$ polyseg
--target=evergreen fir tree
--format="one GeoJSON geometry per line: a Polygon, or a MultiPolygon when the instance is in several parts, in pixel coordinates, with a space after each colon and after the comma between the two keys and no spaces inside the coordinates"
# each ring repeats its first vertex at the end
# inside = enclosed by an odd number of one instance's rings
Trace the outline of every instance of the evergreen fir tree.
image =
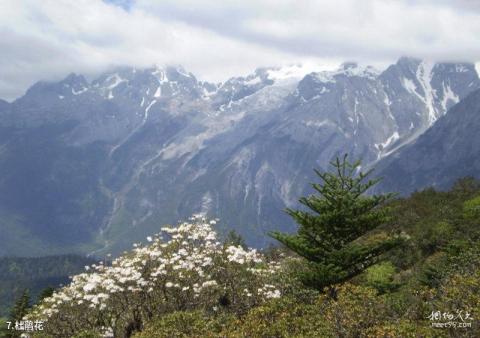
{"type": "Polygon", "coordinates": [[[228,232],[224,241],[225,243],[229,245],[240,246],[245,249],[248,248],[244,239],[238,232],[233,229],[228,232]]]}
{"type": "Polygon", "coordinates": [[[15,303],[15,304],[11,312],[10,316],[13,321],[18,321],[22,319],[25,314],[26,314],[30,304],[30,299],[29,290],[25,289],[15,303]]]}
{"type": "Polygon", "coordinates": [[[53,287],[47,287],[41,291],[39,296],[37,302],[39,302],[44,299],[52,296],[55,290],[53,287]]]}
{"type": "Polygon", "coordinates": [[[393,194],[365,196],[365,192],[377,183],[380,179],[366,180],[372,171],[364,173],[360,171],[360,160],[350,164],[346,155],[341,159],[337,159],[330,164],[336,169],[332,172],[322,172],[314,170],[323,182],[312,184],[317,194],[302,198],[298,201],[313,212],[301,210],[287,209],[286,212],[300,225],[297,234],[289,234],[274,232],[270,235],[307,260],[306,268],[302,273],[300,277],[305,285],[322,291],[327,288],[332,298],[336,298],[336,284],[344,282],[359,274],[370,266],[376,263],[381,255],[401,243],[401,238],[380,233],[372,236],[371,231],[389,221],[388,208],[384,207],[385,203],[392,198],[393,194]]]}
{"type": "MultiPolygon", "coordinates": [[[[30,303],[30,297],[29,290],[25,289],[15,303],[11,311],[9,320],[11,323],[11,325],[15,325],[15,322],[19,322],[23,320],[23,317],[27,314],[30,303]]],[[[21,332],[17,331],[10,331],[10,337],[20,337],[21,332]]]]}

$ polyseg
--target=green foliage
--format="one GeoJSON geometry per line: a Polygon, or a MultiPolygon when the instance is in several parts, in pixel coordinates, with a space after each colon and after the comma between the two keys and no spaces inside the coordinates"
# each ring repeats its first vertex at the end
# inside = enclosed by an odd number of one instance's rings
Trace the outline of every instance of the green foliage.
{"type": "MultiPolygon", "coordinates": [[[[425,293],[427,297],[425,301],[428,312],[433,311],[437,311],[448,312],[455,315],[460,311],[465,320],[467,312],[472,319],[472,327],[463,329],[447,329],[448,336],[475,337],[480,337],[480,326],[477,319],[480,318],[480,242],[472,242],[470,248],[460,254],[449,255],[445,269],[445,275],[438,287],[430,289],[425,293]]],[[[462,321],[460,318],[456,321],[462,321]]],[[[469,322],[469,320],[464,321],[469,322]]]]}
{"type": "Polygon", "coordinates": [[[10,315],[10,318],[12,322],[19,321],[27,314],[27,311],[31,304],[30,303],[30,294],[28,289],[25,289],[15,303],[10,315]]]}
{"type": "Polygon", "coordinates": [[[48,297],[51,297],[53,294],[55,289],[51,287],[48,287],[44,289],[40,292],[38,299],[38,301],[40,301],[48,297]]]}
{"type": "Polygon", "coordinates": [[[380,293],[384,293],[390,291],[392,291],[400,285],[395,280],[396,268],[391,262],[387,261],[375,265],[368,268],[365,273],[366,285],[367,285],[375,289],[380,293]]]}
{"type": "Polygon", "coordinates": [[[329,325],[325,320],[322,310],[326,305],[319,302],[308,304],[303,303],[294,298],[284,297],[254,309],[245,316],[236,322],[234,327],[231,327],[229,332],[226,332],[225,336],[232,337],[335,337],[329,325]]]}
{"type": "MultiPolygon", "coordinates": [[[[114,331],[118,336],[127,337],[137,329],[136,338],[159,337],[342,337],[348,338],[367,337],[389,338],[398,337],[480,337],[480,244],[480,231],[477,218],[469,214],[470,206],[480,193],[479,185],[471,179],[462,179],[449,191],[438,191],[431,189],[415,193],[411,197],[389,201],[388,208],[393,220],[352,241],[361,245],[389,240],[388,232],[407,233],[410,239],[405,246],[394,248],[381,256],[382,260],[368,267],[359,275],[336,286],[336,299],[304,285],[303,273],[312,268],[312,263],[284,247],[268,248],[263,254],[264,261],[256,269],[267,263],[270,268],[264,271],[269,284],[278,285],[281,295],[255,302],[238,285],[244,283],[252,293],[266,282],[255,283],[248,269],[229,274],[225,285],[233,288],[228,299],[235,299],[235,303],[249,306],[220,306],[219,293],[208,292],[199,296],[190,303],[185,303],[186,291],[168,291],[168,302],[161,302],[162,307],[151,307],[163,297],[159,292],[146,293],[144,289],[137,293],[125,295],[125,303],[118,303],[118,294],[110,299],[105,310],[92,312],[87,306],[61,308],[57,318],[48,322],[51,332],[60,332],[66,315],[90,325],[90,331],[85,331],[85,325],[76,325],[74,337],[97,337],[102,331],[105,316],[118,308],[122,316],[138,313],[149,314],[130,332],[114,331]],[[433,311],[468,314],[475,319],[471,328],[462,329],[434,328],[427,317],[433,311]]],[[[141,271],[147,271],[158,258],[147,260],[141,271]]],[[[232,248],[233,260],[242,259],[233,252],[241,252],[240,248],[232,248]]],[[[176,272],[170,269],[166,275],[171,281],[176,272]]],[[[192,275],[185,275],[187,284],[192,281],[192,275]]],[[[213,272],[207,272],[220,282],[225,279],[215,277],[213,272]]],[[[235,261],[221,267],[223,271],[235,261]]],[[[214,268],[219,267],[219,261],[215,260],[214,268]]],[[[34,337],[48,337],[36,333],[34,337]]],[[[136,264],[141,262],[140,256],[136,264]]]]}
{"type": "Polygon", "coordinates": [[[377,262],[379,256],[400,243],[400,238],[383,235],[371,236],[365,236],[383,225],[389,220],[388,213],[388,208],[381,208],[393,195],[382,195],[364,196],[365,192],[377,183],[379,179],[365,181],[371,172],[355,174],[360,170],[360,161],[349,163],[346,154],[341,161],[338,157],[331,165],[335,168],[334,173],[315,171],[322,181],[322,184],[311,184],[318,194],[300,198],[300,203],[314,212],[299,210],[287,209],[287,213],[300,225],[298,233],[293,235],[275,232],[270,235],[304,258],[309,262],[307,269],[300,274],[305,285],[319,290],[349,280],[377,262]]]}
{"type": "MultiPolygon", "coordinates": [[[[24,316],[28,313],[28,310],[30,306],[30,294],[28,289],[24,289],[20,297],[16,301],[11,311],[9,318],[9,322],[13,323],[17,322],[22,321],[24,316]]],[[[21,332],[11,331],[8,336],[13,338],[16,337],[20,337],[21,332]]]]}
{"type": "MultiPolygon", "coordinates": [[[[286,296],[279,299],[275,299],[252,309],[244,315],[234,316],[227,314],[208,314],[202,311],[182,312],[175,312],[153,319],[141,333],[136,334],[134,338],[187,337],[317,337],[327,338],[340,337],[352,338],[363,337],[448,337],[448,333],[437,330],[431,327],[422,312],[422,318],[414,319],[404,316],[400,319],[390,308],[391,304],[387,300],[386,296],[379,296],[375,289],[355,285],[347,283],[339,287],[337,301],[333,301],[326,295],[312,297],[308,303],[293,297],[286,296]]],[[[432,295],[427,292],[427,297],[432,295]]]]}
{"type": "Polygon", "coordinates": [[[227,234],[224,241],[225,244],[236,246],[239,246],[245,249],[247,248],[246,242],[245,241],[243,237],[237,232],[233,229],[227,233],[227,234]]]}
{"type": "Polygon", "coordinates": [[[469,200],[464,203],[464,215],[466,218],[473,219],[480,219],[480,196],[478,196],[474,198],[469,200]]]}
{"type": "Polygon", "coordinates": [[[72,337],[73,338],[102,338],[102,335],[94,331],[82,331],[72,337]]]}
{"type": "Polygon", "coordinates": [[[182,337],[223,337],[222,332],[235,321],[235,317],[230,314],[221,314],[214,316],[210,316],[201,311],[194,311],[186,312],[178,311],[166,315],[153,320],[151,324],[146,327],[142,332],[135,335],[134,338],[159,338],[182,337]]]}
{"type": "Polygon", "coordinates": [[[428,257],[425,261],[420,270],[419,274],[418,279],[420,283],[431,288],[438,287],[445,275],[445,266],[447,258],[443,253],[438,253],[428,257]]]}
{"type": "Polygon", "coordinates": [[[370,288],[346,284],[340,287],[338,294],[338,301],[334,302],[329,302],[325,312],[325,320],[331,325],[336,337],[365,337],[367,329],[378,325],[388,318],[378,314],[385,313],[385,306],[381,298],[377,296],[376,290],[370,288]]]}
{"type": "Polygon", "coordinates": [[[406,320],[403,319],[398,321],[393,322],[388,322],[368,329],[365,336],[370,337],[376,337],[381,338],[385,337],[392,338],[407,338],[430,337],[440,338],[444,337],[448,337],[447,332],[442,332],[438,330],[433,329],[426,323],[419,323],[418,321],[406,320]]]}
{"type": "Polygon", "coordinates": [[[0,337],[8,337],[9,331],[7,329],[7,322],[8,320],[9,319],[0,317],[0,337]]]}
{"type": "Polygon", "coordinates": [[[423,252],[430,254],[434,252],[440,248],[448,242],[450,236],[453,231],[452,227],[449,223],[444,221],[441,221],[437,223],[430,224],[418,223],[419,245],[423,252]]]}

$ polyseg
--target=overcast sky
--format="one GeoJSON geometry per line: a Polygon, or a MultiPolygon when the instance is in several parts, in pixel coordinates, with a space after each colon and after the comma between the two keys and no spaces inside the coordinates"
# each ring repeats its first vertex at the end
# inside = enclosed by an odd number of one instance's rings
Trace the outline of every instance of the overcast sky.
{"type": "Polygon", "coordinates": [[[180,64],[203,80],[220,81],[234,75],[245,75],[260,66],[273,66],[298,62],[318,65],[318,68],[331,68],[344,61],[356,61],[381,67],[405,55],[438,61],[466,61],[475,62],[480,60],[480,0],[245,0],[239,1],[211,0],[0,0],[0,98],[11,100],[21,95],[33,83],[39,80],[57,80],[72,72],[93,75],[116,65],[150,66],[154,64],[180,64]]]}

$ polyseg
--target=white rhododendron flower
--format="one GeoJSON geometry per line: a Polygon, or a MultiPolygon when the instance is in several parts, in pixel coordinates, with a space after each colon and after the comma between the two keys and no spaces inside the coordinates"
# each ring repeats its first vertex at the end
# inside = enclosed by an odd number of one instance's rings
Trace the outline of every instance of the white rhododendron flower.
{"type": "Polygon", "coordinates": [[[35,307],[27,317],[32,319],[47,320],[55,325],[50,325],[52,335],[69,336],[75,326],[91,329],[101,333],[106,331],[120,334],[125,327],[149,319],[152,313],[159,314],[180,309],[208,309],[219,312],[223,306],[230,306],[230,311],[243,311],[268,299],[281,297],[280,288],[273,284],[272,277],[279,268],[278,263],[266,261],[263,255],[255,250],[220,243],[212,227],[218,220],[209,221],[202,215],[192,215],[189,222],[184,222],[175,227],[162,227],[166,240],[159,235],[147,237],[148,245],[133,244],[133,250],[113,260],[110,265],[100,263],[85,267],[86,272],[73,277],[70,284],[58,290],[35,307]],[[222,306],[218,299],[229,299],[222,306]],[[103,328],[94,326],[100,323],[103,328]]]}

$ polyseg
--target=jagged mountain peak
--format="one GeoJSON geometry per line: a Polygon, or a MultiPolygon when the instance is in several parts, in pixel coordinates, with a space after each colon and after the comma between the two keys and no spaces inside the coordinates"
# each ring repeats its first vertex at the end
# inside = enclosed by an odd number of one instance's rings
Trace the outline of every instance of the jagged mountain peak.
{"type": "Polygon", "coordinates": [[[379,75],[381,71],[370,65],[363,66],[358,64],[357,62],[350,61],[342,63],[334,73],[335,74],[344,74],[348,76],[354,76],[375,77],[379,75]]]}
{"type": "Polygon", "coordinates": [[[385,177],[376,190],[399,192],[405,194],[431,186],[442,189],[448,188],[459,178],[466,176],[479,178],[480,166],[480,139],[477,132],[480,127],[480,90],[476,90],[452,107],[448,114],[442,117],[429,129],[414,142],[403,148],[391,156],[384,159],[377,166],[378,174],[385,177]]]}
{"type": "Polygon", "coordinates": [[[451,71],[460,72],[466,72],[475,69],[475,64],[470,62],[446,61],[438,61],[419,59],[421,58],[402,56],[398,60],[393,66],[401,67],[405,69],[410,69],[413,73],[417,70],[419,66],[432,65],[432,67],[441,67],[439,68],[446,67],[451,68],[450,72],[451,71]]]}
{"type": "Polygon", "coordinates": [[[68,75],[61,81],[60,82],[61,84],[65,84],[73,86],[80,85],[84,86],[88,86],[89,85],[88,82],[83,75],[74,73],[73,72],[68,75]]]}
{"type": "Polygon", "coordinates": [[[334,70],[322,71],[318,65],[300,64],[260,68],[248,75],[233,77],[219,85],[197,80],[194,75],[178,67],[116,68],[104,73],[88,84],[77,74],[55,83],[42,83],[31,88],[26,95],[3,112],[0,126],[5,147],[0,154],[0,167],[9,169],[0,183],[0,196],[13,196],[16,202],[5,200],[14,215],[27,205],[32,211],[21,225],[29,229],[39,224],[49,233],[57,231],[68,239],[71,232],[85,224],[92,226],[78,230],[78,241],[113,244],[107,250],[122,249],[154,226],[175,221],[198,211],[214,214],[228,221],[253,245],[264,245],[265,235],[276,224],[288,224],[286,219],[275,215],[286,206],[294,206],[298,197],[307,192],[313,167],[326,169],[330,160],[341,151],[363,159],[365,167],[394,155],[399,148],[413,142],[453,105],[480,86],[480,81],[472,65],[447,63],[434,64],[411,58],[403,58],[382,72],[354,63],[346,63],[334,70]],[[27,176],[30,188],[18,192],[18,183],[27,176]],[[42,175],[14,175],[27,172],[32,168],[42,169],[42,175]],[[56,210],[49,219],[42,210],[56,210]],[[55,146],[55,152],[49,152],[45,144],[55,146]],[[92,213],[84,206],[99,206],[92,213]],[[31,199],[45,204],[28,204],[31,199]],[[76,164],[71,167],[64,165],[72,161],[76,164]],[[13,163],[21,168],[12,169],[13,163]]]}
{"type": "Polygon", "coordinates": [[[339,68],[339,69],[348,70],[346,69],[358,68],[358,63],[354,61],[348,61],[343,63],[342,63],[339,68]]]}
{"type": "Polygon", "coordinates": [[[405,69],[416,69],[418,66],[422,61],[422,59],[414,57],[402,56],[397,61],[395,65],[399,67],[401,67],[405,69]]]}
{"type": "Polygon", "coordinates": [[[154,65],[154,66],[140,69],[129,67],[116,68],[103,74],[92,82],[92,86],[105,98],[110,100],[116,97],[127,97],[138,98],[142,102],[148,100],[185,95],[197,98],[201,97],[205,91],[207,92],[212,91],[215,86],[207,82],[199,82],[193,74],[185,70],[182,66],[176,65],[163,65],[165,66],[154,65]]]}
{"type": "Polygon", "coordinates": [[[31,98],[36,98],[37,100],[57,98],[63,99],[64,98],[72,95],[76,95],[80,94],[84,92],[89,89],[89,84],[83,75],[78,75],[74,73],[70,73],[70,74],[60,81],[56,82],[48,81],[40,81],[36,83],[29,88],[24,96],[15,101],[31,98]]]}
{"type": "Polygon", "coordinates": [[[361,66],[355,62],[347,62],[340,65],[336,70],[330,71],[326,70],[326,71],[315,72],[311,74],[317,81],[323,83],[336,82],[337,79],[341,77],[357,77],[369,79],[374,80],[379,76],[381,72],[376,69],[372,66],[361,66]]]}

